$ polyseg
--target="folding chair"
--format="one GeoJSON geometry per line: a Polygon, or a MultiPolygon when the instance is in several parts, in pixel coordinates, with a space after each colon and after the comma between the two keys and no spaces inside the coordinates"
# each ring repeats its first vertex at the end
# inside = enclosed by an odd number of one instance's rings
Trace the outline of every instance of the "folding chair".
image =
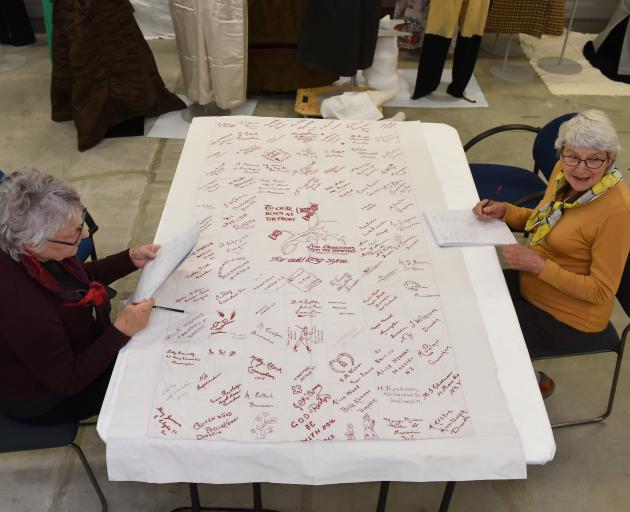
{"type": "MultiPolygon", "coordinates": [[[[599,343],[581,350],[544,350],[538,349],[532,352],[532,360],[539,360],[581,356],[602,353],[616,353],[616,362],[612,378],[611,386],[606,410],[600,415],[592,418],[585,418],[553,423],[551,428],[560,428],[569,426],[589,424],[603,421],[611,414],[614,403],[625,345],[627,339],[630,332],[630,321],[619,338],[613,326],[609,323],[599,343]]],[[[617,299],[626,315],[630,317],[630,263],[627,259],[619,288],[616,295],[617,299]]]]}
{"type": "Polygon", "coordinates": [[[82,450],[74,441],[78,430],[79,422],[70,422],[62,424],[48,426],[32,425],[15,421],[0,413],[0,453],[6,453],[53,448],[66,446],[72,448],[77,454],[88,476],[101,504],[101,511],[107,512],[107,502],[88,462],[82,450]]]}
{"type": "Polygon", "coordinates": [[[502,187],[498,200],[530,208],[534,208],[542,197],[546,188],[546,182],[549,178],[558,159],[554,144],[561,124],[575,115],[575,113],[569,113],[554,119],[541,128],[520,124],[503,125],[485,131],[475,137],[464,145],[464,150],[467,151],[481,141],[493,135],[508,131],[526,131],[536,133],[532,151],[534,166],[533,172],[520,167],[501,164],[494,164],[470,163],[470,169],[480,198],[492,198],[498,186],[502,187]]]}

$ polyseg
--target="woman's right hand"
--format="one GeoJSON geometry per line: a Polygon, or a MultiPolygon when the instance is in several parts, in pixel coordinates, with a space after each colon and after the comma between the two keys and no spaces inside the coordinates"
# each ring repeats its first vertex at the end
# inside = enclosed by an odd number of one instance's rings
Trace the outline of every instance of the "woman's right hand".
{"type": "Polygon", "coordinates": [[[132,303],[126,306],[119,314],[113,324],[120,332],[130,337],[142,330],[148,323],[154,303],[154,299],[145,299],[137,303],[132,303]]]}
{"type": "Polygon", "coordinates": [[[506,203],[502,202],[491,201],[486,199],[480,201],[473,207],[472,211],[479,220],[486,221],[492,219],[501,219],[505,216],[507,208],[506,207],[506,203]]]}

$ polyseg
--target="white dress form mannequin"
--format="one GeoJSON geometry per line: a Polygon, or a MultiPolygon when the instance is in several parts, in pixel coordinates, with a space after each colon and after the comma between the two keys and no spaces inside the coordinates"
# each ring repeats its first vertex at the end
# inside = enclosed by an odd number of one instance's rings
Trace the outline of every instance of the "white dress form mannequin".
{"type": "Polygon", "coordinates": [[[410,96],[410,91],[409,84],[405,76],[398,72],[398,59],[399,53],[397,37],[411,34],[397,31],[393,28],[405,22],[403,20],[392,20],[388,14],[380,20],[378,36],[373,61],[372,66],[362,72],[368,86],[374,89],[381,90],[394,90],[410,96]]]}

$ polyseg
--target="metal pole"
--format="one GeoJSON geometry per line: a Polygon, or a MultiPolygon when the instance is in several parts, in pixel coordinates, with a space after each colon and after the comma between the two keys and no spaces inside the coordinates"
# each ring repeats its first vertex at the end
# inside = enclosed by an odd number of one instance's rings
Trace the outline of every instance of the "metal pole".
{"type": "Polygon", "coordinates": [[[574,0],[574,2],[571,14],[569,23],[563,44],[560,56],[559,55],[558,65],[561,65],[564,55],[568,41],[568,38],[571,31],[574,18],[578,3],[578,0],[574,0]]]}
{"type": "Polygon", "coordinates": [[[515,34],[511,34],[509,38],[502,66],[501,71],[504,72],[507,64],[508,57],[510,53],[511,46],[514,35],[515,34]]]}

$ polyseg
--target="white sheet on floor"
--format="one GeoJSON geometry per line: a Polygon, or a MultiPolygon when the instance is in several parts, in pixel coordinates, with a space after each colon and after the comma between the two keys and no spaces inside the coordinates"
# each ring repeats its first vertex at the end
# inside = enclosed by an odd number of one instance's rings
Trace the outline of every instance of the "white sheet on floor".
{"type": "MultiPolygon", "coordinates": [[[[446,88],[450,84],[452,77],[452,69],[446,67],[442,73],[440,85],[437,90],[425,97],[413,100],[407,94],[401,93],[396,97],[385,104],[384,107],[414,108],[481,108],[489,106],[487,101],[474,75],[472,77],[465,91],[465,95],[470,99],[475,101],[475,104],[460,98],[456,98],[446,93],[446,88]]],[[[417,76],[417,68],[402,68],[397,71],[408,81],[411,92],[413,91],[417,76]]],[[[365,85],[361,71],[359,71],[357,77],[359,85],[365,85]]],[[[349,79],[343,76],[336,84],[347,83],[349,79]]]]}
{"type": "MultiPolygon", "coordinates": [[[[162,115],[158,117],[149,131],[146,136],[156,138],[185,139],[191,124],[182,118],[183,111],[174,111],[162,115]]],[[[240,115],[249,116],[253,114],[257,105],[257,100],[250,99],[242,106],[230,110],[232,116],[240,115]]],[[[184,95],[177,95],[188,105],[193,103],[184,95]]]]}
{"type": "Polygon", "coordinates": [[[526,34],[520,34],[521,45],[531,64],[553,95],[590,95],[613,96],[630,96],[630,84],[610,80],[597,69],[593,67],[583,55],[582,50],[586,43],[595,39],[596,34],[585,34],[571,31],[564,56],[580,64],[583,70],[578,73],[570,75],[549,72],[540,68],[537,64],[538,60],[544,57],[560,56],[564,39],[564,36],[544,36],[540,39],[526,34]]]}

